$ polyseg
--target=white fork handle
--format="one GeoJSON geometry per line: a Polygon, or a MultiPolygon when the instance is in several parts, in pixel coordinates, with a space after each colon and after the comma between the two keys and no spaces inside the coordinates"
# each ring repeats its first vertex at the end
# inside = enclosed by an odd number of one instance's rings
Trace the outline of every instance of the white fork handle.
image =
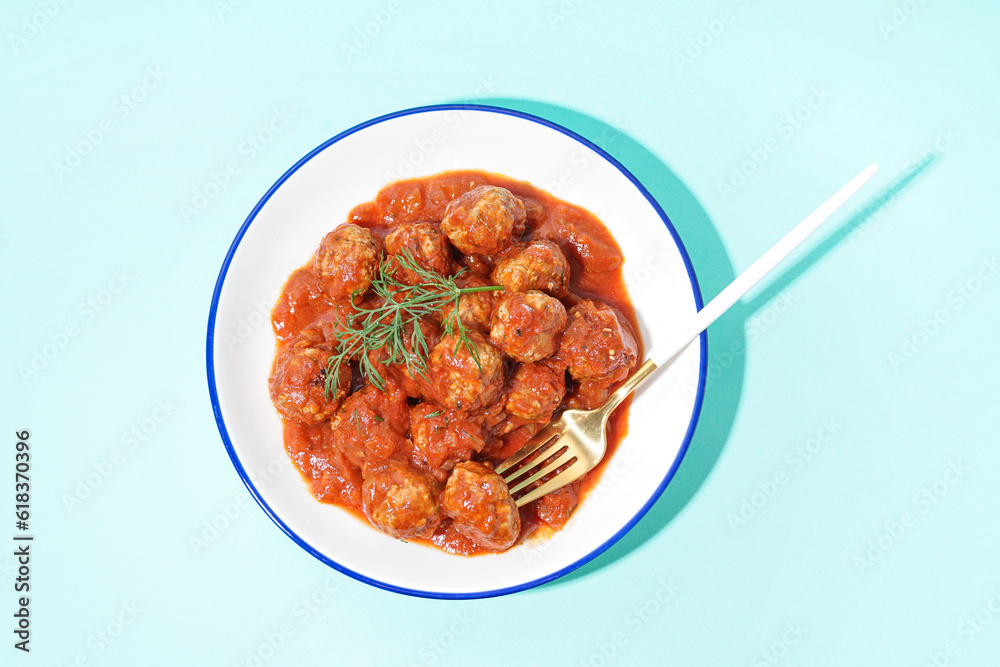
{"type": "Polygon", "coordinates": [[[657,367],[669,361],[704,331],[809,236],[865,184],[878,171],[878,164],[872,163],[857,175],[802,221],[717,295],[678,331],[651,357],[657,367]]]}

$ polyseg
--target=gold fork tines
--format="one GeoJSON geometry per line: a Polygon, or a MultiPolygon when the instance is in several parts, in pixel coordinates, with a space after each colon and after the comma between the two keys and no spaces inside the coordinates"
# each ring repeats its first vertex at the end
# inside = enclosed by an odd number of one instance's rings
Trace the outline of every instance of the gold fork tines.
{"type": "Polygon", "coordinates": [[[652,360],[647,360],[599,407],[589,410],[567,409],[559,418],[546,426],[495,470],[503,477],[513,496],[527,489],[526,493],[514,501],[519,507],[578,479],[595,467],[604,456],[607,445],[605,430],[610,415],[621,403],[657,366],[652,360]],[[536,488],[527,488],[551,474],[556,473],[536,488]]]}

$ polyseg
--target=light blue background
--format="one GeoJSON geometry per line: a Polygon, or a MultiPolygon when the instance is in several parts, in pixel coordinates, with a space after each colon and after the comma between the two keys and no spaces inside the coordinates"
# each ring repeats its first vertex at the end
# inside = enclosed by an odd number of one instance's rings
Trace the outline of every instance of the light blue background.
{"type": "MultiPolygon", "coordinates": [[[[162,4],[14,0],[0,5],[0,184],[0,261],[3,369],[0,408],[0,507],[13,534],[13,432],[28,427],[32,445],[32,653],[23,656],[5,628],[1,664],[203,665],[297,664],[507,664],[518,654],[529,664],[826,665],[993,665],[1000,655],[1000,514],[997,389],[1000,280],[992,267],[1000,247],[996,165],[1000,85],[999,10],[988,2],[599,2],[592,0],[486,3],[189,1],[162,4]],[[361,121],[407,107],[444,102],[502,103],[567,124],[620,158],[657,195],[688,247],[708,299],[834,189],[871,160],[883,168],[824,244],[718,323],[710,333],[708,393],[691,451],[658,505],[625,539],[583,569],[551,585],[504,598],[454,603],[410,598],[372,588],[329,570],[286,538],[248,498],[219,439],[205,384],[204,341],[211,293],[226,250],[252,206],[289,166],[324,140],[361,121]],[[195,216],[182,212],[231,160],[240,169],[195,216]],[[68,174],[52,165],[99,129],[101,140],[68,174]],[[244,143],[268,126],[277,111],[289,119],[259,151],[244,143]],[[99,468],[108,474],[82,503],[66,506],[80,484],[99,468]],[[192,546],[212,520],[227,527],[201,546],[192,546]],[[907,170],[936,149],[938,158],[899,185],[907,170]],[[37,376],[21,376],[51,344],[37,376]]],[[[9,625],[15,602],[11,555],[0,555],[0,610],[9,625]]]]}

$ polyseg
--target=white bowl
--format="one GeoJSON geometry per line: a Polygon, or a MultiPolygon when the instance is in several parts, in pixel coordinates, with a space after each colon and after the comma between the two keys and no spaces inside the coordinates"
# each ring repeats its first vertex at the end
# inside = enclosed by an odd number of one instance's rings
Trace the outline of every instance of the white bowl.
{"type": "Polygon", "coordinates": [[[375,119],[348,130],[317,147],[286,172],[259,201],[236,236],[222,266],[214,292],[208,324],[207,369],[211,397],[221,436],[236,468],[251,493],[274,522],[302,548],[331,567],[375,586],[412,595],[445,598],[489,597],[526,589],[555,579],[590,561],[624,535],[657,500],[676,470],[692,436],[702,400],[705,376],[705,336],[695,341],[636,396],[631,409],[628,434],[609,461],[601,482],[581,504],[564,529],[547,540],[524,543],[500,554],[466,558],[388,537],[340,508],[315,500],[283,451],[281,423],[270,402],[266,385],[276,347],[268,315],[288,274],[308,260],[326,232],[344,221],[354,205],[371,200],[389,181],[457,169],[482,169],[526,181],[595,213],[613,233],[625,256],[624,271],[639,320],[647,354],[661,343],[673,324],[693,315],[702,306],[696,278],[680,240],[660,206],[623,166],[586,139],[546,120],[506,109],[465,104],[411,109],[375,119]]]}

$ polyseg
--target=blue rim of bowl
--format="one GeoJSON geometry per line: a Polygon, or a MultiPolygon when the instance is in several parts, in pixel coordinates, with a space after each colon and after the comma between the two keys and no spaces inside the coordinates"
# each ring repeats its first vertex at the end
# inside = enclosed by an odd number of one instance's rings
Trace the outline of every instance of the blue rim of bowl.
{"type": "Polygon", "coordinates": [[[540,117],[507,108],[473,104],[444,104],[410,108],[371,119],[342,132],[315,148],[284,173],[270,188],[252,210],[238,232],[224,260],[214,289],[208,321],[207,340],[207,378],[214,415],[225,447],[240,477],[250,493],[274,523],[290,538],[308,553],[332,568],[357,580],[381,589],[418,597],[453,600],[487,598],[505,595],[537,587],[562,577],[591,561],[609,548],[635,526],[660,497],[674,476],[687,451],[699,418],[704,396],[707,371],[707,332],[700,334],[700,358],[698,387],[690,421],[680,449],[665,477],[646,503],[624,526],[606,541],[573,563],[551,574],[507,588],[465,593],[449,593],[406,588],[385,583],[345,567],[318,551],[289,528],[265,501],[254,485],[235,452],[221,413],[214,373],[214,338],[216,317],[220,295],[231,262],[245,233],[261,209],[280,186],[308,161],[333,144],[368,127],[396,118],[422,113],[455,110],[469,110],[513,116],[536,123],[557,131],[588,147],[619,170],[648,201],[666,226],[683,259],[689,278],[697,309],[703,306],[699,285],[687,251],[673,225],[659,204],[645,188],[620,162],[594,143],[569,129],[540,117]]]}

